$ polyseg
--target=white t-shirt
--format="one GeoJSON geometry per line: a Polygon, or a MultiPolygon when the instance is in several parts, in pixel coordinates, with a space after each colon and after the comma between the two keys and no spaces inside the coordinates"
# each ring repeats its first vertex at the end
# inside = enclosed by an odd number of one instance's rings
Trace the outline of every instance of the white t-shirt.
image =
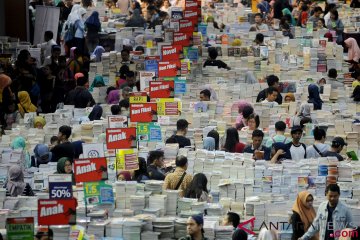
{"type": "Polygon", "coordinates": [[[261,102],[266,104],[271,108],[275,107],[273,106],[278,106],[278,103],[276,101],[270,102],[266,99],[261,102]]]}
{"type": "Polygon", "coordinates": [[[306,152],[306,150],[301,143],[299,146],[295,146],[293,143],[290,148],[290,151],[292,160],[298,161],[302,159],[304,159],[306,152]]]}
{"type": "Polygon", "coordinates": [[[44,59],[50,56],[51,56],[51,52],[52,48],[53,45],[57,45],[57,43],[52,39],[47,42],[42,43],[37,45],[37,47],[42,49],[43,50],[44,58],[44,59]]]}

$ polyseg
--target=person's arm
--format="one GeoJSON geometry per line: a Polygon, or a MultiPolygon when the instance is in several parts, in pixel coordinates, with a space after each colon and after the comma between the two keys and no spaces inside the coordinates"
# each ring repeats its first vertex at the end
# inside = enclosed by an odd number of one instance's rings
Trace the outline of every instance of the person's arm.
{"type": "Polygon", "coordinates": [[[298,213],[294,212],[293,213],[291,217],[291,222],[293,231],[293,235],[292,239],[297,239],[303,236],[304,234],[304,225],[298,213]]]}
{"type": "Polygon", "coordinates": [[[284,154],[284,151],[281,149],[279,149],[271,159],[271,163],[277,163],[278,162],[278,158],[283,154],[284,154]]]}
{"type": "Polygon", "coordinates": [[[349,228],[349,227],[352,228],[357,228],[358,226],[354,224],[353,219],[353,217],[350,209],[348,208],[347,207],[346,214],[346,223],[348,223],[348,226],[345,226],[349,228]]]}

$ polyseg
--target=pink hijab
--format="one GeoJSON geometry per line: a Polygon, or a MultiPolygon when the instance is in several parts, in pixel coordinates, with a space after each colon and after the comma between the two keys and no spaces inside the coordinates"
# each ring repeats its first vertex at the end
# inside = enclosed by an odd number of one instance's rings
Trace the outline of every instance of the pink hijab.
{"type": "Polygon", "coordinates": [[[357,42],[354,38],[349,38],[345,40],[345,43],[348,48],[348,60],[353,60],[357,62],[359,61],[360,57],[360,49],[357,42]]]}
{"type": "Polygon", "coordinates": [[[244,119],[242,114],[243,110],[246,106],[253,106],[250,103],[244,100],[241,100],[239,101],[233,105],[237,106],[239,114],[236,119],[236,125],[238,125],[242,123],[243,123],[245,127],[246,126],[245,121],[245,119],[244,119]]]}
{"type": "Polygon", "coordinates": [[[119,90],[114,90],[110,91],[110,92],[107,99],[107,103],[110,104],[118,104],[120,99],[120,95],[119,90]]]}

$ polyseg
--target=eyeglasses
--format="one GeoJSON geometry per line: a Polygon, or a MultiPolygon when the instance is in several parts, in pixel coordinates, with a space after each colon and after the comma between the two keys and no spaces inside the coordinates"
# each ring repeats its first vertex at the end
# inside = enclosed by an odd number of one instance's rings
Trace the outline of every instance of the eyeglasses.
{"type": "Polygon", "coordinates": [[[313,199],[309,199],[311,200],[307,200],[306,202],[313,202],[315,200],[313,199]]]}
{"type": "Polygon", "coordinates": [[[72,164],[65,164],[65,167],[70,166],[71,168],[72,164]]]}

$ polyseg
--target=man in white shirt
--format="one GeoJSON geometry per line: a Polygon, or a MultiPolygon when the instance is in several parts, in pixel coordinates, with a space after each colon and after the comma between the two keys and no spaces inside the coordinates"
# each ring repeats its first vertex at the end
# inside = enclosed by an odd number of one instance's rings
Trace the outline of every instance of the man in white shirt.
{"type": "Polygon", "coordinates": [[[292,142],[291,142],[287,144],[291,154],[291,159],[297,161],[301,160],[306,158],[306,145],[300,142],[302,136],[303,130],[301,127],[302,126],[293,126],[291,130],[292,142]]]}
{"type": "Polygon", "coordinates": [[[265,32],[269,31],[268,25],[263,23],[263,21],[262,14],[260,13],[256,13],[255,16],[255,24],[254,24],[251,26],[254,30],[255,28],[257,32],[265,32]]]}
{"type": "Polygon", "coordinates": [[[267,93],[267,95],[266,99],[261,102],[264,103],[268,104],[271,108],[275,106],[278,106],[278,103],[274,100],[276,100],[278,95],[278,91],[277,89],[273,87],[269,87],[267,90],[266,95],[267,93]]]}
{"type": "Polygon", "coordinates": [[[44,34],[44,41],[46,41],[42,43],[37,45],[38,48],[41,48],[42,53],[43,51],[42,64],[46,58],[51,56],[52,51],[51,53],[52,47],[53,45],[57,45],[56,41],[53,40],[53,32],[51,31],[46,31],[44,34]]]}

